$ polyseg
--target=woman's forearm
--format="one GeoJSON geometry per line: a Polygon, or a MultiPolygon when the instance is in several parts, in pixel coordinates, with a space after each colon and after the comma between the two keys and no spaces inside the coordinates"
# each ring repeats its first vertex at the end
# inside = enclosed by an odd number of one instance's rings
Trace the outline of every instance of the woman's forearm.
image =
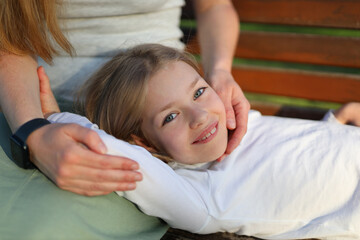
{"type": "Polygon", "coordinates": [[[211,72],[218,69],[230,71],[231,69],[234,52],[237,43],[239,32],[239,20],[237,14],[232,5],[231,1],[215,0],[197,0],[195,3],[195,8],[197,17],[198,29],[198,35],[201,48],[202,62],[206,76],[211,75],[211,72]]]}
{"type": "Polygon", "coordinates": [[[43,117],[42,114],[39,95],[39,81],[37,75],[37,62],[32,56],[19,56],[11,54],[0,54],[0,106],[13,132],[24,123],[34,118],[38,118],[43,117]]]}

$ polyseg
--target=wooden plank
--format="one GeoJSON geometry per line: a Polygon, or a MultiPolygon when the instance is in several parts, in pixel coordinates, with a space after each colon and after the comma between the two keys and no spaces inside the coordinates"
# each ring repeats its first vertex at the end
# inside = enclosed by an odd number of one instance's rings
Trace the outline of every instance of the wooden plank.
{"type": "MultiPolygon", "coordinates": [[[[234,57],[243,58],[268,60],[312,64],[360,68],[360,38],[325,36],[303,34],[283,33],[257,32],[241,32],[239,40],[234,57]]],[[[196,38],[193,38],[188,45],[189,49],[194,53],[199,53],[199,47],[196,38]]]]}
{"type": "Polygon", "coordinates": [[[280,24],[288,24],[313,26],[332,27],[360,29],[360,1],[356,0],[290,0],[232,0],[233,3],[239,14],[241,21],[250,22],[280,24]]]}
{"type": "Polygon", "coordinates": [[[251,109],[259,111],[264,115],[277,115],[277,114],[280,110],[282,106],[283,105],[271,103],[266,102],[254,101],[252,101],[250,100],[249,102],[251,106],[251,109]]]}
{"type": "Polygon", "coordinates": [[[360,38],[324,36],[301,34],[281,33],[249,32],[245,32],[240,35],[239,42],[235,53],[236,57],[245,58],[262,59],[280,61],[287,61],[301,63],[319,64],[324,65],[351,67],[360,68],[360,38]]]}
{"type": "Polygon", "coordinates": [[[343,103],[354,101],[360,102],[360,76],[341,74],[332,74],[298,71],[282,70],[248,67],[235,67],[232,72],[235,79],[244,91],[267,94],[271,94],[294,97],[316,100],[343,103]]]}

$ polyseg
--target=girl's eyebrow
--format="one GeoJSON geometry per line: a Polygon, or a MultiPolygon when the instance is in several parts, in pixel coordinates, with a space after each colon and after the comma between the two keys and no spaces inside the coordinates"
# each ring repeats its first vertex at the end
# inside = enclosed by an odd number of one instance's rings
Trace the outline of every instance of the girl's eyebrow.
{"type": "Polygon", "coordinates": [[[196,85],[201,78],[200,76],[197,76],[194,80],[189,86],[188,91],[192,90],[196,85]]]}
{"type": "MultiPolygon", "coordinates": [[[[200,77],[202,76],[197,76],[191,84],[189,85],[188,90],[190,92],[202,78],[200,77]]],[[[175,102],[170,102],[160,109],[159,113],[160,113],[171,107],[174,103],[175,102]]]]}

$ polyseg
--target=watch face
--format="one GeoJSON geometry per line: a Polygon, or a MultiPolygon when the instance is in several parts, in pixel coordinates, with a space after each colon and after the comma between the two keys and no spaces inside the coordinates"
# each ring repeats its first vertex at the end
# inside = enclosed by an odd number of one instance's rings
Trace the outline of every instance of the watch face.
{"type": "Polygon", "coordinates": [[[33,164],[31,163],[29,159],[29,155],[28,151],[27,146],[20,141],[17,137],[13,135],[10,138],[11,151],[13,160],[18,166],[22,168],[29,169],[34,168],[33,164]]]}

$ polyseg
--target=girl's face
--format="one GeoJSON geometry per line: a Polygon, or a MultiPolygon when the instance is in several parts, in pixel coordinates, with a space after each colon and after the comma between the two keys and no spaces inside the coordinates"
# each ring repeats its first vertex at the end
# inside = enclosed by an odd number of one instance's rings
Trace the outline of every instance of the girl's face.
{"type": "Polygon", "coordinates": [[[180,61],[175,61],[168,64],[154,75],[149,81],[147,94],[145,110],[143,114],[142,130],[146,138],[157,148],[167,153],[177,162],[188,164],[192,164],[213,161],[220,157],[225,151],[227,144],[227,138],[226,117],[224,105],[216,93],[192,67],[184,62],[180,61]]]}

